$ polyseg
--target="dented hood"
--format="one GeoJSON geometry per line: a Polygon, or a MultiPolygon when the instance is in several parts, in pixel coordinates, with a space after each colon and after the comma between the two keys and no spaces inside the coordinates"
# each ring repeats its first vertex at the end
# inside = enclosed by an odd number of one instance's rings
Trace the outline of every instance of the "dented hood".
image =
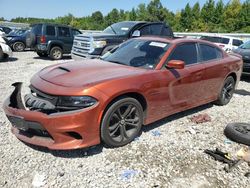
{"type": "Polygon", "coordinates": [[[54,84],[66,87],[85,87],[93,85],[110,80],[139,74],[145,72],[146,70],[138,68],[112,63],[100,60],[84,60],[86,61],[71,62],[50,66],[42,70],[38,73],[40,77],[44,80],[54,84]]]}

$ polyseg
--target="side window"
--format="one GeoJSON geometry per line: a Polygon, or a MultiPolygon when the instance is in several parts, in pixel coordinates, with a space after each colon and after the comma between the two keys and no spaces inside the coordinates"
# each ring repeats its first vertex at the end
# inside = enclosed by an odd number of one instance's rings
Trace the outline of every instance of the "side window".
{"type": "Polygon", "coordinates": [[[152,24],[150,28],[151,30],[150,34],[153,35],[161,35],[163,25],[161,24],[153,24],[153,26],[152,24]]]}
{"type": "Polygon", "coordinates": [[[219,58],[223,57],[222,56],[221,50],[220,52],[217,48],[204,44],[200,44],[201,56],[202,61],[207,61],[219,58]]]}
{"type": "Polygon", "coordinates": [[[221,43],[225,44],[229,44],[230,40],[229,38],[221,38],[221,43]]]}
{"type": "Polygon", "coordinates": [[[162,35],[165,36],[172,36],[172,32],[170,31],[169,27],[164,27],[163,30],[162,35]]]}
{"type": "Polygon", "coordinates": [[[70,29],[65,27],[58,27],[58,30],[59,36],[64,37],[70,37],[70,29]]]}
{"type": "Polygon", "coordinates": [[[81,32],[77,30],[73,29],[72,30],[73,37],[74,36],[81,34],[81,32]]]}
{"type": "Polygon", "coordinates": [[[244,43],[240,40],[234,39],[233,40],[233,46],[239,46],[244,43]]]}
{"type": "Polygon", "coordinates": [[[186,65],[189,65],[194,64],[198,62],[197,55],[197,51],[195,43],[185,43],[187,44],[183,44],[176,47],[170,56],[169,60],[180,60],[184,61],[186,65]]]}
{"type": "Polygon", "coordinates": [[[53,26],[47,26],[46,29],[46,35],[53,36],[55,36],[55,27],[53,26]]]}
{"type": "Polygon", "coordinates": [[[140,32],[141,36],[148,35],[150,35],[150,25],[149,25],[142,27],[140,30],[140,32]]]}

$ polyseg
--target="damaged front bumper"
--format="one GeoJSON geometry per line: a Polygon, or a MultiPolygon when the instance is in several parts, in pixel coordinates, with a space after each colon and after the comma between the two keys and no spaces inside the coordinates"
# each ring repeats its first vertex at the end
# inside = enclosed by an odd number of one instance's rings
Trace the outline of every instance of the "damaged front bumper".
{"type": "MultiPolygon", "coordinates": [[[[98,104],[91,107],[85,109],[63,112],[47,114],[37,110],[30,110],[23,104],[21,96],[21,89],[22,83],[14,83],[13,85],[15,88],[11,95],[5,100],[3,107],[7,117],[12,125],[11,129],[17,138],[27,143],[41,146],[56,150],[63,150],[74,149],[92,146],[100,143],[98,116],[99,112],[98,108],[98,104]]],[[[51,103],[46,103],[48,110],[53,107],[51,103]]]]}

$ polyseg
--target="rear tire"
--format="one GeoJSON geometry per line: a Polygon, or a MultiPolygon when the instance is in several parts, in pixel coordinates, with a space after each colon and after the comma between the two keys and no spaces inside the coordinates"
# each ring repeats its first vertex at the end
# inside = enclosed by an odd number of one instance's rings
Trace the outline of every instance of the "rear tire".
{"type": "Polygon", "coordinates": [[[217,101],[215,101],[215,104],[222,106],[228,104],[230,101],[232,97],[235,90],[235,86],[236,82],[232,76],[228,76],[224,82],[222,89],[220,93],[217,101]]]}
{"type": "Polygon", "coordinates": [[[44,52],[37,52],[37,55],[41,57],[48,57],[48,54],[44,52]]]}
{"type": "Polygon", "coordinates": [[[51,59],[56,60],[58,60],[62,58],[63,54],[62,49],[60,47],[56,46],[54,47],[50,50],[50,55],[49,55],[51,59]]]}
{"type": "Polygon", "coordinates": [[[25,50],[25,44],[22,42],[15,42],[13,45],[13,50],[17,52],[20,52],[25,50]]]}
{"type": "Polygon", "coordinates": [[[120,98],[122,99],[116,101],[112,104],[111,105],[106,112],[103,118],[101,126],[101,138],[104,143],[109,147],[120,147],[125,145],[129,143],[135,139],[139,134],[140,133],[143,121],[143,110],[141,105],[136,99],[132,98],[120,98]]]}

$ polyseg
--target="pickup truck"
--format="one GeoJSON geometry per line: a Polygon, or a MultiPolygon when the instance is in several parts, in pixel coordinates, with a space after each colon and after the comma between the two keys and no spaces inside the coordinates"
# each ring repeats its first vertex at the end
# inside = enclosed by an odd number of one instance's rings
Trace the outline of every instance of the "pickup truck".
{"type": "Polygon", "coordinates": [[[161,22],[156,22],[134,21],[123,21],[125,22],[120,22],[113,24],[105,29],[105,30],[99,33],[88,33],[77,35],[74,40],[71,55],[73,59],[79,59],[84,58],[91,59],[98,58],[114,48],[123,42],[129,39],[134,37],[147,36],[151,35],[152,36],[162,36],[172,38],[173,36],[173,32],[170,26],[165,23],[161,22]]]}

